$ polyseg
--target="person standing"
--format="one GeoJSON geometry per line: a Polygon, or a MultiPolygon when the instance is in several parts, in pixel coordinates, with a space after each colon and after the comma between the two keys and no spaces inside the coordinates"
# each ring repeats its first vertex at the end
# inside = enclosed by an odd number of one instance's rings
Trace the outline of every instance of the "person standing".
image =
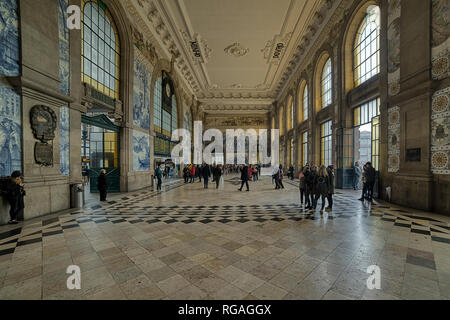
{"type": "Polygon", "coordinates": [[[247,189],[246,191],[249,191],[249,186],[248,182],[249,178],[249,168],[247,165],[243,165],[240,170],[241,170],[241,181],[242,181],[240,189],[237,190],[242,191],[244,184],[246,185],[247,189]]]}
{"type": "Polygon", "coordinates": [[[332,210],[333,202],[333,195],[335,192],[335,182],[334,167],[333,165],[329,165],[327,169],[327,171],[329,182],[328,194],[327,197],[328,201],[328,205],[327,209],[332,210]]]}
{"type": "Polygon", "coordinates": [[[23,198],[25,195],[23,180],[20,171],[14,171],[11,176],[6,185],[6,195],[8,202],[10,205],[10,220],[7,224],[18,224],[17,220],[19,216],[24,210],[24,203],[23,198]]]}
{"type": "Polygon", "coordinates": [[[208,187],[209,179],[211,175],[211,171],[209,165],[208,165],[204,163],[199,174],[200,177],[203,177],[204,183],[204,188],[207,189],[208,187]]]}
{"type": "Polygon", "coordinates": [[[280,189],[284,189],[283,181],[282,183],[284,176],[284,172],[283,167],[284,166],[280,165],[279,176],[279,182],[278,180],[279,186],[282,188],[280,189]]]}
{"type": "Polygon", "coordinates": [[[362,176],[361,180],[363,183],[362,195],[360,199],[358,200],[363,201],[364,201],[367,196],[368,187],[367,182],[367,177],[366,179],[367,173],[367,164],[363,165],[362,176]]]}
{"type": "Polygon", "coordinates": [[[249,165],[248,172],[249,177],[249,181],[252,181],[253,179],[253,169],[252,165],[249,165]]]}
{"type": "Polygon", "coordinates": [[[162,172],[161,165],[160,165],[156,168],[155,173],[155,175],[157,179],[157,191],[161,191],[162,187],[162,177],[163,173],[162,172]]]}
{"type": "Polygon", "coordinates": [[[289,168],[289,176],[291,180],[294,180],[294,168],[292,164],[289,168]]]}
{"type": "Polygon", "coordinates": [[[356,190],[358,189],[358,185],[362,174],[361,169],[359,165],[359,162],[355,162],[353,169],[353,189],[356,190]]]}
{"type": "Polygon", "coordinates": [[[100,201],[102,202],[106,201],[108,186],[106,174],[106,170],[104,169],[102,169],[98,178],[98,185],[97,187],[99,191],[100,195],[100,201]]]}
{"type": "Polygon", "coordinates": [[[190,183],[194,183],[195,181],[196,167],[193,165],[191,165],[190,174],[190,183]]]}
{"type": "Polygon", "coordinates": [[[213,173],[214,180],[216,183],[216,189],[220,188],[219,187],[221,177],[222,173],[222,169],[220,165],[219,165],[214,168],[213,173]]]}
{"type": "Polygon", "coordinates": [[[315,178],[315,196],[314,201],[313,208],[316,209],[319,197],[323,198],[322,199],[322,204],[320,212],[322,213],[324,209],[325,205],[325,199],[327,198],[329,190],[329,178],[328,176],[326,167],[323,165],[321,165],[318,173],[315,178]]]}
{"type": "Polygon", "coordinates": [[[300,206],[303,206],[306,187],[306,178],[305,174],[306,168],[305,166],[300,172],[299,177],[299,182],[300,200],[300,206]]]}
{"type": "Polygon", "coordinates": [[[317,167],[313,164],[309,169],[309,166],[307,171],[306,178],[306,182],[307,196],[309,204],[306,208],[307,209],[313,209],[314,204],[315,188],[315,183],[317,172],[317,167]]]}
{"type": "Polygon", "coordinates": [[[373,201],[373,191],[375,183],[376,176],[376,172],[371,163],[372,162],[367,162],[366,164],[367,168],[366,175],[366,180],[368,197],[368,201],[371,202],[373,201]]]}

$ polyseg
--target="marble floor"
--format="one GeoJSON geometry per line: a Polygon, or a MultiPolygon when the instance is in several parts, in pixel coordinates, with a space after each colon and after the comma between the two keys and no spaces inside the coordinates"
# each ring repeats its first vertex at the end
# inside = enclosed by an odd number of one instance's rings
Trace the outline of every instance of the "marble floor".
{"type": "Polygon", "coordinates": [[[357,200],[361,194],[351,191],[336,190],[334,209],[329,212],[307,212],[299,206],[298,181],[285,181],[285,190],[274,190],[269,177],[250,184],[251,192],[237,192],[239,180],[236,176],[226,176],[224,184],[217,191],[212,183],[206,191],[200,183],[184,185],[180,183],[161,193],[146,190],[111,197],[107,203],[89,206],[82,210],[74,210],[25,222],[15,226],[0,226],[0,299],[218,299],[222,300],[245,299],[450,299],[450,217],[418,211],[381,202],[370,205],[357,200]],[[68,290],[66,269],[69,265],[78,265],[81,270],[81,290],[68,290]],[[371,265],[378,265],[381,271],[381,289],[369,290],[367,286],[367,268],[371,265]]]}

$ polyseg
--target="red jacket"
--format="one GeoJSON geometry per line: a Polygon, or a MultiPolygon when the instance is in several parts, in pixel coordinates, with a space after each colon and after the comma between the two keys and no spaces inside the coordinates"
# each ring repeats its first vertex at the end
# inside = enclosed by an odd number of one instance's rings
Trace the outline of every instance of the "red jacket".
{"type": "Polygon", "coordinates": [[[253,169],[251,168],[249,168],[249,179],[251,179],[253,175],[253,169]]]}
{"type": "Polygon", "coordinates": [[[195,166],[192,166],[191,173],[193,175],[195,175],[195,166]]]}

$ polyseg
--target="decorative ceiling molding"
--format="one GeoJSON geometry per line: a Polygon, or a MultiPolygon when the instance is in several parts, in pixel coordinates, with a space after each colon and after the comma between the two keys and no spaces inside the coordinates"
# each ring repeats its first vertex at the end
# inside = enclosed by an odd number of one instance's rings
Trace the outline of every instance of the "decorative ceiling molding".
{"type": "Polygon", "coordinates": [[[231,56],[233,56],[237,58],[243,57],[249,53],[250,49],[248,48],[243,47],[239,42],[236,42],[228,46],[224,49],[224,52],[231,56]]]}
{"type": "Polygon", "coordinates": [[[137,25],[146,38],[155,43],[156,54],[160,57],[173,57],[177,69],[188,91],[197,99],[204,101],[218,100],[225,100],[233,104],[241,100],[251,102],[262,100],[269,100],[273,102],[281,96],[299,68],[301,62],[302,67],[308,63],[303,60],[310,60],[308,53],[313,51],[318,37],[324,35],[324,26],[330,18],[332,10],[341,2],[350,0],[319,0],[311,2],[291,0],[279,34],[274,36],[272,40],[267,41],[264,48],[260,49],[264,44],[259,47],[253,48],[254,44],[249,48],[244,47],[237,41],[224,49],[225,53],[237,58],[247,56],[251,50],[252,57],[256,51],[261,52],[261,58],[269,68],[264,79],[260,79],[260,84],[253,86],[249,86],[243,83],[234,83],[230,81],[229,85],[220,85],[210,80],[206,65],[213,61],[220,52],[214,53],[207,42],[212,43],[211,39],[203,39],[199,34],[194,31],[190,21],[189,13],[186,8],[189,4],[188,0],[127,0],[124,4],[133,22],[137,25]]]}
{"type": "Polygon", "coordinates": [[[268,64],[272,63],[276,65],[279,65],[285,53],[286,47],[292,36],[293,32],[290,32],[284,35],[277,35],[271,40],[267,41],[265,47],[260,51],[264,53],[264,57],[268,64]]]}
{"type": "Polygon", "coordinates": [[[191,57],[195,64],[207,63],[212,53],[212,49],[208,45],[207,41],[201,38],[198,34],[194,34],[192,38],[188,35],[186,31],[180,29],[180,32],[185,40],[185,44],[187,49],[191,53],[191,57]]]}

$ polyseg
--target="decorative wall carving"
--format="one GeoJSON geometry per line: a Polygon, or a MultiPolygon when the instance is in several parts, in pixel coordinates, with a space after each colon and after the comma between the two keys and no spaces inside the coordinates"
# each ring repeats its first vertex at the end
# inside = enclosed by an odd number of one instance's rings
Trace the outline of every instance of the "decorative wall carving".
{"type": "Polygon", "coordinates": [[[400,107],[394,107],[389,109],[388,110],[388,172],[394,173],[399,171],[400,157],[400,134],[401,130],[400,123],[400,107]]]}
{"type": "Polygon", "coordinates": [[[37,105],[32,108],[30,112],[30,118],[31,126],[33,134],[36,139],[42,141],[35,144],[35,159],[36,163],[45,166],[53,166],[53,145],[48,143],[54,140],[55,136],[55,132],[57,125],[57,117],[55,112],[49,107],[41,105],[37,105]]]}
{"type": "Polygon", "coordinates": [[[21,132],[22,128],[21,121],[21,100],[19,95],[12,89],[0,86],[0,177],[9,176],[14,171],[22,169],[22,136],[21,132]]]}
{"type": "Polygon", "coordinates": [[[134,44],[144,56],[152,65],[153,66],[155,66],[158,60],[158,56],[156,52],[155,48],[151,43],[150,41],[144,39],[143,35],[138,29],[134,28],[133,29],[133,40],[134,44]]]}
{"type": "Polygon", "coordinates": [[[432,98],[431,127],[431,171],[435,174],[450,174],[450,120],[449,122],[450,114],[450,87],[446,88],[446,89],[435,92],[432,98]]]}
{"type": "Polygon", "coordinates": [[[228,46],[224,49],[224,52],[228,54],[237,58],[242,57],[248,54],[250,50],[249,48],[246,48],[242,46],[239,42],[236,42],[228,46]]]}
{"type": "Polygon", "coordinates": [[[442,79],[450,76],[450,0],[433,0],[432,3],[432,75],[433,79],[442,79]]]}

